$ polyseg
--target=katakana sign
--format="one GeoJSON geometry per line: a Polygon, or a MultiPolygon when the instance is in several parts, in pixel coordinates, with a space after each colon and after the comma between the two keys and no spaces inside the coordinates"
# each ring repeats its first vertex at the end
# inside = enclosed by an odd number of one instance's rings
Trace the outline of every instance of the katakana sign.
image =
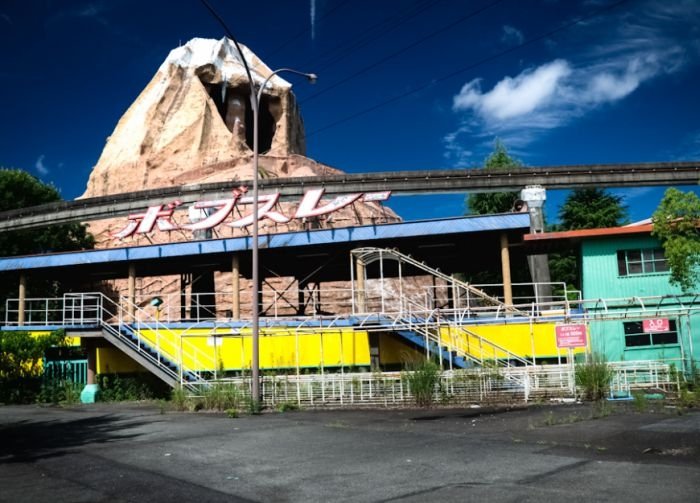
{"type": "MultiPolygon", "coordinates": [[[[178,224],[172,219],[176,210],[181,209],[182,203],[176,200],[165,204],[150,206],[143,212],[128,215],[128,222],[124,228],[112,236],[117,239],[123,239],[135,235],[143,235],[151,233],[157,225],[159,231],[171,231],[181,229],[193,231],[207,230],[222,225],[234,228],[246,227],[253,223],[253,197],[247,195],[249,187],[241,186],[232,190],[232,196],[225,199],[195,202],[189,209],[190,223],[178,224]],[[239,213],[239,217],[225,223],[226,219],[243,206],[251,209],[245,214],[239,213]]],[[[262,195],[258,196],[258,221],[268,219],[276,223],[287,223],[294,219],[302,220],[327,215],[346,207],[358,201],[369,202],[385,201],[390,197],[391,191],[351,194],[340,196],[325,204],[320,203],[325,189],[314,189],[306,192],[292,216],[286,215],[279,210],[280,193],[262,195]]]]}

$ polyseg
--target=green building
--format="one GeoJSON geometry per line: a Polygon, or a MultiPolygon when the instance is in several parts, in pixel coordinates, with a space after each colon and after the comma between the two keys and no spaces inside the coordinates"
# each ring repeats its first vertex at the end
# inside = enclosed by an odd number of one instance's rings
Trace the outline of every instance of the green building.
{"type": "Polygon", "coordinates": [[[663,361],[687,372],[700,363],[700,287],[690,294],[669,283],[670,273],[659,241],[651,236],[652,224],[647,223],[616,228],[590,229],[532,235],[525,239],[539,246],[579,248],[581,258],[579,262],[583,301],[580,306],[588,322],[592,350],[601,354],[610,362],[663,361]]]}

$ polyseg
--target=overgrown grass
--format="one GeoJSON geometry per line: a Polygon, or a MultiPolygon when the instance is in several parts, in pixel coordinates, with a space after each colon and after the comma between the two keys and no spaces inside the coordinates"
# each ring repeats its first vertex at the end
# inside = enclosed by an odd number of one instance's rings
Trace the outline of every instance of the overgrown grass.
{"type": "Polygon", "coordinates": [[[80,394],[84,386],[80,383],[76,383],[66,380],[57,380],[43,383],[37,397],[38,402],[57,404],[70,405],[76,404],[80,402],[80,394]]]}
{"type": "Polygon", "coordinates": [[[238,389],[234,386],[221,383],[215,383],[204,389],[203,398],[203,405],[204,409],[209,410],[225,411],[231,409],[238,409],[241,404],[241,395],[238,389]]]}
{"type": "Polygon", "coordinates": [[[595,353],[591,353],[587,362],[576,365],[575,371],[576,385],[582,388],[585,399],[597,401],[603,399],[609,391],[611,382],[613,375],[613,371],[603,356],[595,353]]]}
{"type": "Polygon", "coordinates": [[[141,373],[136,374],[98,374],[97,379],[100,388],[99,401],[126,401],[149,400],[168,397],[169,389],[167,385],[151,374],[141,373]]]}
{"type": "Polygon", "coordinates": [[[421,359],[422,360],[405,363],[405,370],[402,376],[413,394],[416,404],[421,407],[429,407],[433,404],[435,392],[439,387],[440,367],[434,362],[429,360],[421,359]]]}
{"type": "Polygon", "coordinates": [[[290,401],[281,403],[277,406],[277,410],[280,412],[285,413],[283,412],[298,411],[299,409],[299,405],[295,402],[290,401]]]}
{"type": "Polygon", "coordinates": [[[644,391],[637,391],[633,393],[633,404],[635,411],[640,412],[645,412],[648,410],[649,406],[648,400],[644,391]]]}

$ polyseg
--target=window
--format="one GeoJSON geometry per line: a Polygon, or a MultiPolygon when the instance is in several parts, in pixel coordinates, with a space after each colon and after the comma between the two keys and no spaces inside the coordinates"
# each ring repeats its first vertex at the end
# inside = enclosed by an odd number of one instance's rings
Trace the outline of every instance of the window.
{"type": "Polygon", "coordinates": [[[623,322],[625,338],[625,347],[652,346],[678,343],[678,335],[676,329],[676,324],[675,320],[669,320],[669,332],[649,333],[644,333],[643,329],[643,325],[641,321],[635,322],[623,322]]]}
{"type": "Polygon", "coordinates": [[[662,248],[648,248],[646,249],[639,249],[621,250],[617,251],[618,271],[620,276],[659,273],[668,271],[668,266],[662,248]]]}

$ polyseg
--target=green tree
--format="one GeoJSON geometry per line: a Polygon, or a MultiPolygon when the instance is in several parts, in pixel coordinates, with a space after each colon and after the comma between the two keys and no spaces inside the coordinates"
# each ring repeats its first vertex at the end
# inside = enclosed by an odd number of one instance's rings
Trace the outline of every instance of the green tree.
{"type": "MultiPolygon", "coordinates": [[[[12,231],[0,231],[0,256],[8,256],[43,253],[51,251],[70,251],[94,247],[94,239],[82,224],[64,224],[42,228],[12,231]]],[[[59,201],[61,197],[59,192],[54,186],[43,183],[23,170],[0,168],[0,212],[59,201]]],[[[52,296],[58,293],[59,284],[50,280],[38,280],[30,277],[28,289],[32,296],[52,296]]],[[[4,320],[5,299],[17,295],[17,284],[15,279],[5,277],[0,279],[0,318],[4,320]]]]}
{"type": "MultiPolygon", "coordinates": [[[[482,193],[469,194],[465,201],[467,210],[467,214],[479,215],[510,212],[512,210],[514,203],[519,197],[519,192],[504,192],[482,193]]],[[[494,150],[485,161],[484,165],[486,170],[495,170],[522,167],[522,163],[518,160],[510,156],[506,148],[500,140],[496,140],[494,150]]]]}
{"type": "Polygon", "coordinates": [[[670,283],[680,286],[683,291],[688,291],[694,288],[700,278],[700,233],[697,228],[700,221],[700,199],[694,192],[683,192],[673,188],[669,188],[652,217],[653,227],[652,235],[660,240],[670,271],[670,283]]]}
{"type": "Polygon", "coordinates": [[[562,230],[571,230],[622,226],[627,220],[628,209],[622,203],[622,198],[598,188],[574,189],[569,195],[559,211],[560,226],[562,230]]]}
{"type": "Polygon", "coordinates": [[[52,347],[64,344],[65,340],[65,335],[63,331],[58,331],[45,335],[33,336],[27,332],[13,331],[0,332],[0,402],[7,403],[19,403],[30,402],[34,400],[41,386],[42,360],[47,350],[52,347]]]}
{"type": "MultiPolygon", "coordinates": [[[[86,230],[85,226],[80,224],[65,224],[36,229],[0,232],[0,256],[8,256],[39,253],[51,251],[66,251],[90,248],[94,247],[94,239],[86,230]]],[[[59,201],[62,199],[58,190],[53,186],[44,183],[22,170],[0,168],[0,212],[59,201]]]]}
{"type": "MultiPolygon", "coordinates": [[[[552,226],[551,230],[560,231],[623,226],[627,221],[628,209],[622,203],[622,198],[597,188],[574,189],[559,209],[558,215],[560,221],[559,225],[552,226]]],[[[569,289],[580,288],[579,259],[579,250],[565,250],[567,251],[549,253],[550,272],[552,281],[565,283],[569,289]]]]}

